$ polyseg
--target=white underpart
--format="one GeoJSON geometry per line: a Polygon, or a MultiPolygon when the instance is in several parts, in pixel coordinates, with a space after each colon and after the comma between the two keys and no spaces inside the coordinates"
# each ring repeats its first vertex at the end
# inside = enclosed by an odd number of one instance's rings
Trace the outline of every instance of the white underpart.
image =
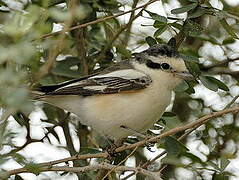
{"type": "Polygon", "coordinates": [[[144,76],[145,76],[145,74],[135,70],[131,69],[123,69],[125,70],[120,70],[105,74],[101,75],[97,75],[89,78],[90,79],[98,78],[109,77],[121,77],[125,79],[135,79],[140,78],[144,76]]]}

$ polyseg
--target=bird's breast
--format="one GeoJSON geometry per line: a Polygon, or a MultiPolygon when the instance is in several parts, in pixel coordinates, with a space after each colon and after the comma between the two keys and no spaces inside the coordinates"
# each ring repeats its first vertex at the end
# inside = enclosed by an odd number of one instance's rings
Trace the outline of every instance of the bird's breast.
{"type": "Polygon", "coordinates": [[[136,131],[141,132],[145,131],[151,127],[161,116],[170,102],[171,96],[171,92],[164,87],[156,87],[151,86],[147,88],[136,92],[128,93],[111,94],[107,95],[94,96],[83,98],[79,111],[75,113],[81,117],[82,124],[90,125],[94,129],[110,137],[116,138],[116,139],[132,135],[130,131],[120,128],[122,125],[130,128],[136,131]]]}

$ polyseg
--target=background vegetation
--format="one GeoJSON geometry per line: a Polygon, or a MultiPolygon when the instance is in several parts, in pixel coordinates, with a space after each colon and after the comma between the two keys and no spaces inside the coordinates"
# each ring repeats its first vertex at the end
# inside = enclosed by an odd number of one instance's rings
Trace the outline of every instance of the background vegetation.
{"type": "Polygon", "coordinates": [[[238,159],[239,131],[238,105],[237,100],[239,93],[239,47],[238,39],[239,25],[239,2],[235,0],[135,0],[131,1],[115,0],[15,0],[8,1],[0,0],[0,101],[1,111],[0,134],[0,179],[68,179],[129,179],[133,177],[138,180],[145,179],[181,179],[239,179],[238,159]],[[127,140],[131,145],[116,149],[120,153],[114,158],[109,159],[107,153],[98,147],[104,143],[94,138],[90,128],[80,124],[76,116],[50,105],[39,103],[33,104],[29,99],[29,90],[40,85],[48,85],[83,76],[107,67],[118,61],[131,57],[132,52],[138,52],[156,43],[167,43],[172,36],[176,39],[178,51],[184,54],[184,58],[191,71],[201,82],[200,84],[183,82],[175,91],[174,103],[149,133],[156,136],[148,141],[131,137],[127,140]],[[155,146],[150,148],[144,148],[151,142],[157,142],[155,146]],[[34,151],[36,155],[28,155],[34,151]],[[216,111],[220,111],[215,114],[209,114],[216,111]],[[21,172],[31,172],[25,174],[21,172]]]}

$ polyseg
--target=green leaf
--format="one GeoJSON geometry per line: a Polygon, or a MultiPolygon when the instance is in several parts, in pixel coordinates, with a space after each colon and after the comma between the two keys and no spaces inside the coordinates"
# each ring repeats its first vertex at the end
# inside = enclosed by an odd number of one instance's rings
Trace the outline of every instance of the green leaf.
{"type": "Polygon", "coordinates": [[[182,7],[171,10],[171,13],[174,14],[179,14],[187,12],[195,8],[195,6],[196,8],[198,4],[197,3],[193,3],[182,7]]]}
{"type": "Polygon", "coordinates": [[[171,23],[167,24],[169,25],[176,28],[176,29],[181,30],[183,29],[183,26],[181,24],[174,22],[175,23],[171,23]]]}
{"type": "Polygon", "coordinates": [[[186,91],[189,87],[189,86],[186,81],[182,81],[179,85],[178,84],[174,90],[176,92],[182,92],[186,91]]]}
{"type": "Polygon", "coordinates": [[[199,63],[199,59],[197,57],[193,56],[186,55],[182,54],[180,54],[180,56],[183,60],[191,62],[199,63]]]}
{"type": "Polygon", "coordinates": [[[160,35],[166,30],[168,26],[166,25],[163,26],[159,28],[159,29],[155,31],[154,36],[154,37],[158,37],[160,35]]]}
{"type": "Polygon", "coordinates": [[[224,171],[228,165],[229,165],[230,161],[224,157],[222,157],[221,160],[220,165],[221,171],[224,171]]]}
{"type": "Polygon", "coordinates": [[[222,43],[224,45],[231,44],[235,42],[235,41],[236,40],[231,37],[224,39],[222,43]]]}
{"type": "Polygon", "coordinates": [[[214,168],[215,170],[220,171],[221,171],[221,170],[216,163],[212,162],[213,161],[209,161],[207,162],[206,163],[206,164],[214,168]]]}
{"type": "Polygon", "coordinates": [[[195,164],[195,162],[202,163],[203,163],[201,159],[195,155],[189,152],[183,152],[182,155],[187,157],[191,159],[195,164]]]}
{"type": "Polygon", "coordinates": [[[39,165],[34,163],[29,163],[25,165],[24,168],[26,168],[28,171],[37,175],[42,171],[42,166],[39,165]]]}
{"type": "Polygon", "coordinates": [[[149,37],[145,37],[147,38],[145,39],[147,43],[149,46],[152,46],[158,43],[157,42],[155,39],[150,36],[147,36],[149,37]]]}
{"type": "Polygon", "coordinates": [[[77,78],[81,76],[81,74],[79,70],[76,70],[70,69],[74,66],[79,65],[81,61],[78,58],[74,57],[66,57],[65,59],[60,61],[56,62],[56,66],[52,69],[52,73],[56,75],[68,77],[73,78],[77,78]]]}
{"type": "Polygon", "coordinates": [[[213,180],[229,180],[229,176],[223,175],[225,174],[220,174],[214,173],[212,179],[213,180]]]}
{"type": "Polygon", "coordinates": [[[159,15],[155,13],[153,13],[147,10],[144,10],[156,21],[158,21],[166,24],[167,22],[167,18],[163,16],[159,15]]]}
{"type": "Polygon", "coordinates": [[[172,117],[176,116],[176,114],[172,112],[164,112],[162,116],[163,117],[172,117]]]}
{"type": "Polygon", "coordinates": [[[166,25],[165,23],[158,21],[154,21],[153,27],[158,28],[159,28],[166,25]]]}
{"type": "Polygon", "coordinates": [[[199,36],[202,32],[203,29],[200,24],[197,23],[189,19],[185,22],[185,24],[183,28],[183,33],[188,36],[199,36]]]}
{"type": "Polygon", "coordinates": [[[164,114],[161,118],[159,122],[159,124],[167,128],[167,129],[171,129],[177,127],[181,125],[181,123],[179,119],[176,115],[172,116],[171,114],[171,116],[167,116],[167,112],[166,114],[164,114]]]}
{"type": "Polygon", "coordinates": [[[199,76],[199,78],[203,85],[209,89],[216,92],[218,90],[218,86],[209,79],[208,76],[199,76]]]}
{"type": "Polygon", "coordinates": [[[177,156],[178,155],[183,152],[189,151],[188,150],[188,148],[183,144],[176,139],[170,136],[167,137],[163,139],[165,139],[164,146],[165,144],[165,148],[169,155],[177,156]]]}
{"type": "Polygon", "coordinates": [[[198,77],[201,73],[200,69],[197,63],[190,61],[192,62],[188,61],[185,61],[185,63],[187,67],[188,68],[190,73],[196,77],[198,77]]]}
{"type": "Polygon", "coordinates": [[[130,58],[131,56],[131,52],[124,47],[125,46],[119,45],[116,47],[117,52],[121,54],[126,58],[130,58]]]}
{"type": "Polygon", "coordinates": [[[229,91],[229,89],[226,84],[225,84],[221,81],[213,77],[209,76],[207,76],[208,79],[218,86],[218,88],[225,91],[229,91]]]}
{"type": "Polygon", "coordinates": [[[232,36],[234,38],[238,39],[238,37],[236,33],[235,33],[233,28],[228,24],[225,18],[221,18],[223,19],[219,19],[219,21],[228,34],[232,36]]]}
{"type": "Polygon", "coordinates": [[[192,12],[189,13],[188,18],[196,18],[201,16],[205,14],[206,12],[206,10],[204,8],[200,7],[197,8],[192,12]]]}
{"type": "Polygon", "coordinates": [[[14,180],[24,180],[21,176],[17,175],[16,175],[14,180]]]}
{"type": "Polygon", "coordinates": [[[164,157],[161,162],[165,164],[169,164],[174,165],[178,167],[179,167],[182,166],[180,167],[186,166],[181,162],[180,158],[176,157],[172,155],[168,155],[164,157]]]}

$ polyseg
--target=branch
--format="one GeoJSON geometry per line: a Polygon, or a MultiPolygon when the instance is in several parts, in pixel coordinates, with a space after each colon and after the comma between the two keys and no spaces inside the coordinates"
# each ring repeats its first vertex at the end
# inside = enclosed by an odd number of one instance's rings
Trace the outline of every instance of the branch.
{"type": "MultiPolygon", "coordinates": [[[[129,145],[124,145],[120,147],[115,150],[116,153],[121,152],[125,150],[132,149],[141,146],[143,146],[148,143],[153,142],[157,142],[161,139],[168,136],[184,131],[188,129],[198,128],[200,126],[204,124],[209,120],[229,113],[235,113],[239,112],[239,106],[237,106],[230,108],[226,109],[216,112],[206,115],[191,123],[187,124],[186,125],[174,128],[165,132],[160,135],[153,137],[149,139],[143,140],[139,142],[129,145]]],[[[44,168],[49,167],[53,166],[52,165],[70,161],[78,160],[82,159],[101,158],[106,158],[110,155],[106,152],[101,152],[103,153],[91,154],[81,155],[77,155],[70,157],[58,160],[43,163],[35,164],[44,168]]],[[[25,168],[21,168],[17,169],[5,172],[0,172],[0,177],[13,175],[16,174],[24,172],[30,172],[25,168]]],[[[74,167],[77,168],[86,168],[84,167],[74,167]]]]}
{"type": "MultiPolygon", "coordinates": [[[[78,29],[91,25],[101,22],[105,21],[109,19],[115,18],[129,13],[139,9],[144,8],[144,7],[157,1],[159,0],[150,0],[150,1],[142,5],[132,9],[128,11],[123,12],[115,15],[105,17],[89,22],[88,22],[84,24],[81,24],[70,28],[66,31],[71,31],[77,29],[78,29]]],[[[36,39],[33,40],[36,40],[43,39],[48,37],[56,35],[60,33],[65,33],[65,31],[56,31],[56,32],[45,34],[40,37],[36,39]]]]}
{"type": "MultiPolygon", "coordinates": [[[[159,180],[162,178],[159,178],[159,174],[157,173],[146,170],[139,167],[135,167],[121,166],[113,165],[106,163],[101,163],[103,164],[88,165],[90,166],[81,167],[77,167],[59,166],[50,166],[40,167],[42,166],[37,167],[39,172],[52,171],[60,171],[76,173],[85,173],[92,170],[101,170],[99,169],[106,170],[112,170],[112,169],[117,172],[133,171],[136,173],[142,174],[142,175],[150,177],[155,180],[159,180]]],[[[0,176],[0,177],[5,179],[6,178],[10,176],[10,175],[22,173],[29,173],[29,170],[25,168],[19,168],[21,169],[17,169],[1,173],[0,176]]]]}

